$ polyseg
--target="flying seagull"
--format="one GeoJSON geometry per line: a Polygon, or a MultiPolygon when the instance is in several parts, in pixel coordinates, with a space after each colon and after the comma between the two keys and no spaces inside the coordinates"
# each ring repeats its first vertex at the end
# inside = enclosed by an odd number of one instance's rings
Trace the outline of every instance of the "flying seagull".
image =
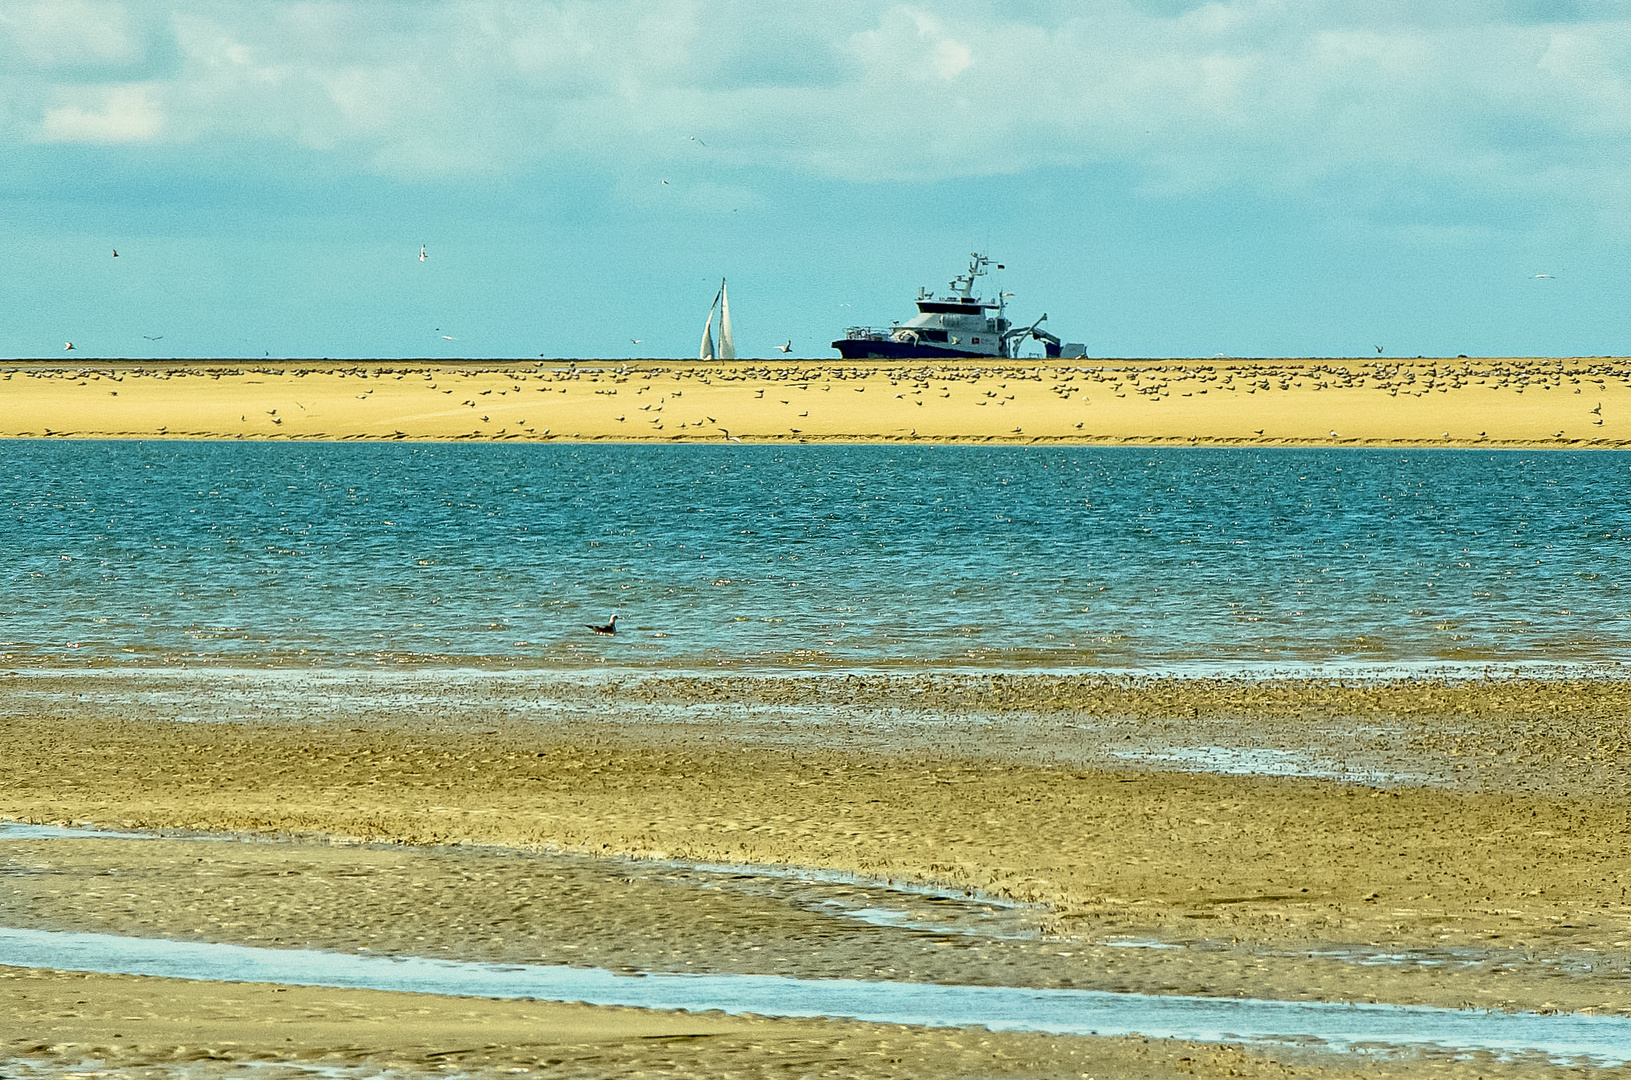
{"type": "Polygon", "coordinates": [[[690,137],[689,135],[689,140],[694,142],[701,146],[707,146],[704,142],[692,134],[690,137]]]}
{"type": "Polygon", "coordinates": [[[141,335],[147,340],[152,341],[161,340],[163,337],[163,335],[153,336],[145,335],[141,335]]]}
{"type": "Polygon", "coordinates": [[[116,249],[112,249],[112,257],[118,257],[118,253],[116,249]]]}
{"type": "Polygon", "coordinates": [[[631,343],[637,345],[642,343],[642,339],[635,338],[631,338],[631,343]]]}
{"type": "Polygon", "coordinates": [[[790,339],[783,346],[775,346],[776,349],[786,354],[791,352],[791,343],[790,339]]]}
{"type": "Polygon", "coordinates": [[[605,625],[584,624],[595,633],[605,635],[615,635],[616,631],[616,627],[617,615],[614,613],[605,625]]]}
{"type": "Polygon", "coordinates": [[[71,341],[67,341],[69,342],[65,342],[65,350],[73,350],[75,347],[71,341]]]}
{"type": "Polygon", "coordinates": [[[427,261],[428,258],[425,245],[422,244],[418,257],[421,262],[427,261]]]}
{"type": "Polygon", "coordinates": [[[1377,353],[1380,354],[1383,352],[1383,345],[1376,345],[1375,348],[1377,353]]]}

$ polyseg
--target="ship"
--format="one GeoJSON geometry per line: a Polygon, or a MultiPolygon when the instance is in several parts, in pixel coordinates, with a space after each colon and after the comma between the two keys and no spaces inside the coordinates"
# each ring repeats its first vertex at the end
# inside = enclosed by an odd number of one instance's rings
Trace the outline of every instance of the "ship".
{"type": "Polygon", "coordinates": [[[1062,343],[1060,338],[1042,328],[1046,314],[1027,326],[1016,326],[1007,318],[1006,301],[1012,294],[999,291],[995,300],[983,300],[973,294],[977,279],[987,274],[990,261],[983,253],[972,253],[968,270],[950,281],[950,295],[936,297],[927,289],[920,289],[916,302],[918,314],[908,321],[883,328],[859,326],[847,328],[845,336],[831,343],[845,359],[948,359],[1017,358],[1020,348],[1030,341],[1040,342],[1048,358],[1077,358],[1085,356],[1085,347],[1078,343],[1062,343]]]}

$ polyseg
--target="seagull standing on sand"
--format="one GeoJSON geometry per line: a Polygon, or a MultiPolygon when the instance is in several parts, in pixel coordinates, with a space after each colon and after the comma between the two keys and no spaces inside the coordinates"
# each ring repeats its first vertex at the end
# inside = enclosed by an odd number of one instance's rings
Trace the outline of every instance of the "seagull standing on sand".
{"type": "Polygon", "coordinates": [[[614,613],[606,624],[600,625],[584,624],[596,634],[609,635],[615,635],[616,631],[616,627],[617,615],[614,613]]]}

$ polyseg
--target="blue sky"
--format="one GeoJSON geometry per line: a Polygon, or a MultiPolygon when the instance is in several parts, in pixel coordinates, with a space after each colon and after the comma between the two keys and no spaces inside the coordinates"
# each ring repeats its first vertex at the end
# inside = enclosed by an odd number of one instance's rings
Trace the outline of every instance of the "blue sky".
{"type": "Polygon", "coordinates": [[[1583,355],[1631,353],[1631,12],[1622,2],[1262,0],[1197,4],[1166,0],[772,4],[713,0],[566,2],[0,2],[0,356],[102,356],[563,357],[692,356],[719,277],[729,277],[739,348],[759,357],[791,338],[797,355],[823,356],[846,325],[905,318],[918,285],[943,286],[977,248],[1003,261],[1018,317],[1047,313],[1051,329],[1097,356],[1313,355],[1583,355]]]}

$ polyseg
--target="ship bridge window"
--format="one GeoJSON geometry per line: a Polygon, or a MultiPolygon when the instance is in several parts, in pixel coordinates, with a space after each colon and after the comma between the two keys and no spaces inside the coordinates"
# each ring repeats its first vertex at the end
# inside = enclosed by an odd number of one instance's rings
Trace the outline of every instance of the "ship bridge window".
{"type": "Polygon", "coordinates": [[[941,329],[922,328],[917,330],[919,337],[923,340],[945,342],[948,340],[948,331],[941,329]]]}
{"type": "Polygon", "coordinates": [[[960,303],[920,301],[917,305],[921,313],[929,314],[954,314],[958,315],[979,314],[980,310],[975,301],[969,301],[967,305],[960,303]]]}

